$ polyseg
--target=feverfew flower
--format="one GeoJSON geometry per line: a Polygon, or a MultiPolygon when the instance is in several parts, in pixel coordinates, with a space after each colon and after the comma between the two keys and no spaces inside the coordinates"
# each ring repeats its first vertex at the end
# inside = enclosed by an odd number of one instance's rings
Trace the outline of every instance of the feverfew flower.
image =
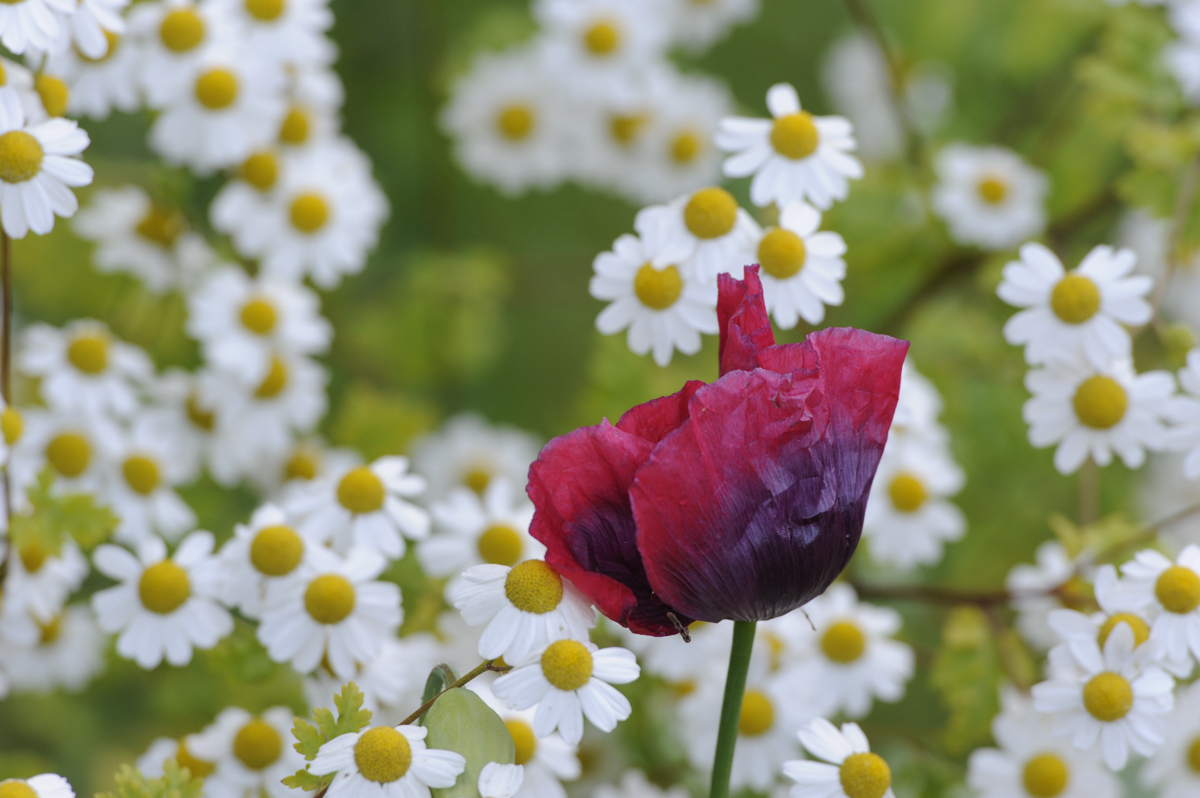
{"type": "Polygon", "coordinates": [[[1037,449],[1057,444],[1054,460],[1055,467],[1063,474],[1074,473],[1088,457],[1101,466],[1109,465],[1114,450],[1129,468],[1138,468],[1145,462],[1145,450],[1158,450],[1165,447],[1169,435],[1163,420],[1172,409],[1175,383],[1169,372],[1136,374],[1128,360],[1120,360],[1103,369],[1092,368],[1087,363],[1063,361],[1027,373],[1025,383],[1032,396],[1024,405],[1023,416],[1029,426],[1029,440],[1037,449]]]}
{"type": "Polygon", "coordinates": [[[394,727],[380,726],[355,733],[341,735],[322,745],[316,757],[309,765],[309,770],[316,774],[336,774],[327,791],[328,798],[428,798],[430,788],[450,788],[465,768],[465,757],[451,751],[426,748],[425,739],[429,730],[423,727],[402,725],[394,727]]]}
{"type": "Polygon", "coordinates": [[[795,327],[801,318],[810,325],[819,325],[824,319],[826,306],[840,306],[845,299],[841,282],[846,274],[846,264],[842,257],[846,251],[845,240],[836,232],[820,231],[821,213],[805,203],[795,202],[784,207],[780,213],[778,225],[764,229],[758,239],[754,256],[750,262],[758,262],[766,307],[781,328],[788,329],[795,327]]]}
{"type": "Polygon", "coordinates": [[[0,41],[8,50],[17,55],[23,54],[28,50],[49,51],[62,35],[61,21],[75,11],[76,4],[70,0],[17,0],[11,3],[5,2],[0,10],[0,41]]]}
{"type": "MultiPolygon", "coordinates": [[[[1176,708],[1167,720],[1166,741],[1141,770],[1141,780],[1144,785],[1156,790],[1160,798],[1190,798],[1200,792],[1200,683],[1195,683],[1180,689],[1176,699],[1176,708]]],[[[1095,798],[1092,794],[1084,798],[1095,798]]]]}
{"type": "Polygon", "coordinates": [[[490,762],[483,767],[478,778],[477,787],[481,798],[514,798],[522,787],[524,776],[524,769],[522,765],[514,764],[503,764],[496,762],[490,762]]]}
{"type": "Polygon", "coordinates": [[[237,34],[234,23],[225,12],[214,3],[198,3],[193,0],[159,0],[135,4],[129,15],[129,30],[141,50],[142,66],[139,72],[148,103],[155,108],[161,108],[194,91],[195,71],[200,62],[213,48],[216,43],[230,43],[237,34]]]}
{"type": "Polygon", "coordinates": [[[268,504],[256,510],[248,523],[236,525],[233,537],[223,545],[219,554],[224,582],[223,599],[228,606],[237,608],[248,618],[259,619],[264,609],[267,595],[273,586],[288,578],[300,568],[311,545],[290,524],[288,515],[276,505],[268,504]]]}
{"type": "Polygon", "coordinates": [[[1133,251],[1104,245],[1095,247],[1074,271],[1067,273],[1054,253],[1041,244],[1029,242],[1020,248],[1020,260],[1006,264],[997,293],[1002,300],[1022,310],[1009,319],[1003,330],[1008,343],[1026,346],[1025,357],[1032,366],[1053,360],[1086,358],[1096,368],[1106,368],[1113,358],[1130,356],[1131,339],[1122,325],[1139,325],[1148,322],[1153,311],[1145,298],[1153,284],[1148,276],[1130,275],[1136,263],[1133,251]]]}
{"type": "Polygon", "coordinates": [[[73,540],[68,537],[56,555],[49,552],[36,539],[16,547],[11,552],[13,556],[7,561],[7,573],[3,585],[4,596],[3,613],[25,612],[40,624],[50,624],[59,616],[69,596],[81,586],[89,571],[88,562],[73,540]]]}
{"type": "Polygon", "coordinates": [[[137,770],[148,778],[159,778],[163,776],[165,762],[173,759],[179,767],[188,769],[192,776],[198,778],[205,778],[211,774],[215,767],[214,763],[198,758],[191,753],[187,744],[190,736],[178,740],[164,737],[155,739],[136,763],[137,770]]]}
{"type": "Polygon", "coordinates": [[[139,74],[141,70],[140,50],[132,40],[110,33],[106,37],[107,51],[101,58],[91,59],[71,46],[50,55],[47,61],[47,71],[60,76],[70,88],[67,111],[70,116],[88,116],[98,120],[107,119],[114,110],[129,113],[136,111],[141,105],[139,74]]]}
{"type": "Polygon", "coordinates": [[[754,175],[751,185],[751,198],[755,205],[764,207],[773,203],[781,208],[792,202],[806,200],[823,210],[846,197],[849,191],[848,180],[862,178],[862,164],[850,154],[856,148],[849,120],[838,116],[816,117],[802,110],[796,90],[788,84],[777,84],[767,92],[767,105],[773,120],[736,117],[723,119],[715,139],[718,147],[733,154],[724,162],[724,174],[732,178],[754,175]]]}
{"type": "Polygon", "coordinates": [[[488,563],[511,567],[522,561],[542,556],[546,548],[529,536],[528,530],[534,511],[532,503],[511,483],[502,478],[490,482],[482,497],[467,488],[458,488],[431,509],[439,533],[421,542],[417,552],[419,561],[427,574],[436,577],[456,576],[468,567],[482,563],[488,563]]]}
{"type": "Polygon", "coordinates": [[[581,765],[577,755],[577,745],[567,744],[557,732],[540,738],[533,731],[534,710],[514,711],[495,696],[490,687],[477,681],[470,686],[503,720],[513,740],[515,750],[514,763],[524,768],[523,783],[514,798],[565,798],[567,794],[561,782],[577,780],[581,773],[581,765]]]}
{"type": "Polygon", "coordinates": [[[169,446],[169,439],[162,436],[153,416],[140,415],[123,435],[117,448],[111,455],[109,475],[100,494],[121,520],[114,534],[114,540],[136,546],[145,538],[156,533],[170,541],[176,540],[197,521],[195,514],[173,489],[184,483],[189,475],[187,462],[177,457],[169,446]]]}
{"type": "Polygon", "coordinates": [[[673,264],[691,276],[705,283],[715,283],[718,274],[728,272],[740,279],[743,267],[754,261],[754,245],[760,233],[758,225],[726,189],[711,186],[678,198],[667,204],[646,207],[637,214],[634,226],[647,252],[654,252],[653,266],[660,271],[673,264]]]}
{"type": "Polygon", "coordinates": [[[62,38],[55,49],[59,51],[69,49],[68,44],[73,44],[81,55],[92,60],[101,60],[110,54],[114,43],[127,29],[122,15],[131,0],[79,0],[75,8],[62,25],[69,35],[62,38]]]}
{"type": "Polygon", "coordinates": [[[816,718],[799,731],[800,742],[811,755],[823,761],[795,760],[785,763],[783,767],[784,774],[798,783],[790,790],[793,798],[895,798],[891,785],[891,769],[879,755],[870,752],[869,741],[856,723],[844,723],[840,730],[824,718],[816,718]]]}
{"type": "Polygon", "coordinates": [[[23,412],[24,432],[15,445],[9,472],[13,485],[13,503],[15,509],[23,509],[25,492],[37,479],[44,466],[49,465],[53,471],[55,490],[67,493],[76,492],[97,493],[106,474],[107,457],[118,448],[120,437],[119,429],[106,419],[88,417],[62,411],[48,411],[32,408],[23,412]]]}
{"type": "Polygon", "coordinates": [[[215,0],[214,5],[238,25],[244,38],[243,47],[262,56],[291,65],[328,64],[336,57],[336,49],[325,35],[333,23],[333,15],[328,6],[328,0],[215,0]]]}
{"type": "Polygon", "coordinates": [[[700,51],[710,46],[725,35],[734,25],[749,22],[758,16],[760,9],[759,0],[708,0],[702,3],[691,0],[668,0],[665,11],[672,40],[694,51],[700,51]]]}
{"type": "Polygon", "coordinates": [[[438,501],[456,487],[465,486],[481,496],[494,479],[503,478],[516,485],[524,484],[530,464],[536,459],[540,445],[537,439],[529,433],[507,426],[494,426],[474,413],[463,413],[448,420],[439,431],[421,436],[412,445],[413,469],[428,480],[428,501],[438,501]]]}
{"type": "Polygon", "coordinates": [[[0,781],[0,785],[5,788],[6,798],[75,798],[75,794],[67,780],[57,774],[42,774],[26,779],[8,779],[0,781]]]}
{"type": "Polygon", "coordinates": [[[685,354],[694,354],[701,349],[701,333],[716,334],[718,330],[715,306],[715,290],[679,264],[654,265],[659,252],[642,239],[628,234],[617,239],[611,252],[599,254],[594,261],[595,274],[588,285],[592,297],[611,303],[597,316],[596,327],[602,334],[614,334],[628,328],[627,339],[629,347],[635,354],[644,355],[652,351],[655,362],[662,367],[668,365],[675,349],[685,354]]]}
{"type": "Polygon", "coordinates": [[[216,559],[212,555],[214,539],[210,532],[198,531],[187,536],[169,559],[165,543],[157,537],[146,537],[139,546],[136,557],[124,548],[108,544],[98,547],[92,558],[96,569],[121,584],[96,593],[91,599],[100,627],[110,633],[120,632],[116,651],[123,657],[134,660],[144,669],[152,669],[164,660],[175,666],[185,665],[191,660],[193,648],[209,649],[233,630],[232,616],[216,601],[220,582],[216,559]]]}
{"type": "Polygon", "coordinates": [[[1149,613],[1152,618],[1151,634],[1163,649],[1168,663],[1173,671],[1178,667],[1182,675],[1190,674],[1192,663],[1188,661],[1189,650],[1194,661],[1200,661],[1200,546],[1188,545],[1173,561],[1157,551],[1147,549],[1138,553],[1133,560],[1122,565],[1122,595],[1134,610],[1149,613]]]}
{"type": "Polygon", "coordinates": [[[214,772],[205,779],[204,792],[208,798],[245,798],[249,796],[269,796],[273,798],[283,798],[289,794],[289,788],[282,784],[282,779],[305,767],[304,759],[290,743],[292,726],[295,720],[293,712],[285,707],[273,707],[256,716],[239,707],[228,707],[219,714],[213,723],[202,732],[188,738],[188,749],[192,755],[215,765],[214,772]]]}
{"type": "Polygon", "coordinates": [[[543,737],[557,730],[567,744],[577,744],[582,737],[584,716],[601,731],[610,732],[632,712],[630,702],[610,685],[628,683],[637,679],[640,669],[632,652],[619,648],[598,649],[594,644],[560,638],[495,680],[492,691],[513,709],[522,710],[537,706],[532,726],[535,735],[543,737]]]}
{"type": "Polygon", "coordinates": [[[1061,607],[1063,603],[1051,592],[1064,585],[1075,575],[1076,565],[1058,541],[1047,541],[1037,548],[1035,565],[1016,565],[1009,573],[1006,579],[1006,588],[1012,595],[1011,605],[1017,613],[1016,627],[1027,641],[1038,648],[1045,650],[1059,642],[1059,637],[1049,625],[1048,616],[1052,611],[1061,607]]]}
{"type": "Polygon", "coordinates": [[[931,200],[932,207],[947,223],[952,238],[960,243],[996,250],[1008,248],[1037,235],[1046,224],[1044,201],[1049,184],[1043,174],[1029,166],[1015,153],[1001,147],[974,147],[963,144],[950,144],[937,153],[936,167],[939,183],[934,189],[931,200]]]}
{"type": "MultiPolygon", "coordinates": [[[[427,674],[440,662],[446,662],[447,658],[438,639],[429,633],[417,633],[399,639],[392,637],[385,638],[378,654],[367,662],[360,664],[358,672],[352,679],[360,688],[364,697],[363,707],[374,713],[373,719],[383,724],[398,723],[423,703],[423,693],[427,674]]],[[[322,668],[305,679],[305,692],[310,706],[332,706],[345,682],[322,668]]],[[[477,662],[472,650],[471,662],[477,662]]]]}
{"type": "Polygon", "coordinates": [[[108,640],[97,626],[93,611],[85,605],[69,606],[47,624],[39,624],[40,637],[33,646],[7,645],[0,647],[0,670],[8,676],[14,691],[49,692],[58,689],[79,691],[104,668],[104,654],[108,640]]]}

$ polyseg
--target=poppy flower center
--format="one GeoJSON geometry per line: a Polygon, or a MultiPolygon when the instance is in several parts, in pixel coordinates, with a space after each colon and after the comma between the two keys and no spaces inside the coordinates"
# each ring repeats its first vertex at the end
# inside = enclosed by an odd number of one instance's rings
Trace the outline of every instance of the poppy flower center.
{"type": "Polygon", "coordinates": [[[18,130],[12,130],[0,136],[0,181],[11,184],[21,183],[31,179],[39,173],[43,161],[44,151],[39,141],[31,134],[18,130]]]}
{"type": "Polygon", "coordinates": [[[807,255],[805,243],[801,237],[791,231],[780,228],[773,228],[766,233],[760,241],[758,247],[758,260],[764,272],[779,280],[786,280],[798,274],[805,265],[807,255]]]}
{"type": "Polygon", "coordinates": [[[240,173],[243,180],[261,192],[266,192],[274,186],[278,177],[278,162],[274,154],[265,151],[252,154],[241,166],[240,173]]]}
{"type": "Polygon", "coordinates": [[[277,322],[277,314],[273,305],[267,300],[261,297],[254,297],[243,305],[240,312],[240,320],[243,326],[252,333],[262,336],[272,332],[277,322]]]}
{"type": "Polygon", "coordinates": [[[544,675],[551,685],[563,691],[573,691],[582,688],[590,680],[593,669],[592,655],[585,645],[575,640],[559,640],[547,647],[541,658],[541,667],[544,675]]]}
{"type": "Polygon", "coordinates": [[[35,540],[22,546],[19,550],[19,556],[25,571],[30,574],[38,573],[49,556],[49,552],[45,548],[39,541],[35,540]]]}
{"type": "Polygon", "coordinates": [[[1147,640],[1150,633],[1150,629],[1144,620],[1134,614],[1122,612],[1110,616],[1101,627],[1098,633],[1098,642],[1100,646],[1104,646],[1109,636],[1118,624],[1124,623],[1128,625],[1133,633],[1135,646],[1139,646],[1147,640]]]}
{"type": "Polygon", "coordinates": [[[614,141],[623,146],[628,146],[634,143],[645,126],[650,120],[650,115],[645,113],[636,113],[634,114],[618,114],[610,116],[609,125],[609,132],[614,141]]]}
{"type": "Polygon", "coordinates": [[[356,595],[353,585],[343,576],[336,574],[324,574],[312,580],[305,592],[305,608],[309,615],[319,623],[328,625],[337,624],[350,615],[356,605],[356,595]]]}
{"type": "Polygon", "coordinates": [[[888,488],[889,496],[894,507],[899,511],[905,513],[913,513],[920,509],[928,498],[927,491],[922,481],[917,477],[909,473],[901,473],[893,478],[888,488]]]}
{"type": "Polygon", "coordinates": [[[553,568],[541,560],[528,560],[518,564],[511,569],[505,580],[505,594],[509,602],[519,610],[534,614],[544,614],[556,609],[561,602],[563,595],[562,578],[553,568]]]}
{"type": "Polygon", "coordinates": [[[197,398],[194,394],[189,396],[185,404],[185,412],[189,422],[199,429],[206,431],[213,431],[215,424],[215,414],[201,406],[197,398]]]}
{"type": "Polygon", "coordinates": [[[840,766],[839,775],[842,788],[848,798],[882,798],[891,786],[891,772],[886,762],[876,754],[870,752],[853,754],[847,757],[840,766]]]}
{"type": "Polygon", "coordinates": [[[136,232],[142,239],[166,249],[173,246],[184,228],[185,224],[183,216],[179,211],[157,205],[152,205],[135,228],[136,232]]]}
{"type": "Polygon", "coordinates": [[[831,624],[821,637],[820,643],[822,651],[828,659],[841,664],[847,664],[857,661],[863,654],[866,644],[865,636],[857,624],[848,620],[842,620],[831,624]]]}
{"type": "Polygon", "coordinates": [[[462,484],[478,495],[482,495],[486,490],[492,479],[492,475],[491,470],[483,466],[478,466],[467,469],[462,478],[462,484]]]}
{"type": "Polygon", "coordinates": [[[819,134],[811,114],[803,111],[781,117],[774,122],[770,135],[771,144],[779,154],[793,160],[800,160],[808,157],[816,151],[819,141],[819,134]]]}
{"type": "Polygon", "coordinates": [[[763,735],[773,727],[775,714],[772,701],[767,695],[757,690],[747,690],[744,695],[739,720],[739,731],[741,735],[754,737],[763,735]]]}
{"type": "Polygon", "coordinates": [[[1087,277],[1076,274],[1068,274],[1057,283],[1051,293],[1050,306],[1057,318],[1068,324],[1081,324],[1089,320],[1098,312],[1101,302],[1101,295],[1095,282],[1087,277]]]}
{"type": "Polygon", "coordinates": [[[198,102],[208,110],[217,111],[226,109],[233,105],[239,94],[239,79],[230,69],[216,68],[206,72],[197,79],[195,86],[195,96],[198,102]]]}
{"type": "Polygon", "coordinates": [[[367,780],[383,784],[395,782],[405,775],[412,763],[412,750],[407,738],[394,728],[384,726],[370,729],[362,734],[354,747],[354,755],[355,763],[361,775],[367,780]]]}
{"type": "Polygon", "coordinates": [[[337,491],[338,502],[346,509],[355,514],[365,514],[375,512],[382,508],[385,498],[385,490],[382,482],[368,467],[360,466],[347,473],[340,482],[337,491]]]}
{"type": "Polygon", "coordinates": [[[67,109],[70,97],[70,91],[66,83],[58,77],[43,73],[35,79],[35,89],[41,100],[45,111],[51,117],[62,117],[67,109]]]}
{"type": "Polygon", "coordinates": [[[1102,672],[1089,680],[1083,691],[1083,704],[1088,713],[1102,722],[1114,722],[1126,716],[1132,707],[1133,701],[1133,692],[1130,683],[1121,675],[1111,672],[1102,672]]]}
{"type": "Polygon", "coordinates": [[[1096,375],[1084,381],[1077,389],[1073,398],[1074,411],[1080,422],[1088,427],[1100,430],[1109,429],[1119,423],[1126,413],[1128,402],[1127,394],[1124,388],[1111,377],[1096,375]]]}
{"type": "Polygon", "coordinates": [[[734,228],[738,207],[737,202],[728,191],[718,187],[709,187],[696,192],[689,200],[684,209],[684,219],[687,229],[699,239],[715,239],[727,234],[734,228]]]}
{"type": "Polygon", "coordinates": [[[250,770],[260,770],[277,761],[282,753],[283,740],[280,734],[272,725],[261,719],[253,719],[238,731],[233,742],[233,754],[250,770]]]}
{"type": "Polygon", "coordinates": [[[88,440],[83,435],[73,432],[65,432],[54,437],[46,447],[45,454],[49,463],[62,477],[73,478],[80,476],[88,467],[91,457],[91,446],[88,440]]]}
{"type": "Polygon", "coordinates": [[[137,454],[127,458],[122,465],[122,472],[127,484],[134,492],[144,496],[151,494],[161,484],[161,473],[157,460],[142,454],[137,454]]]}
{"type": "Polygon", "coordinates": [[[1009,188],[1007,182],[996,176],[987,176],[980,180],[977,186],[977,190],[980,197],[989,205],[999,205],[1006,199],[1009,193],[1009,188]]]}
{"type": "Polygon", "coordinates": [[[312,234],[322,229],[328,221],[330,213],[329,205],[322,196],[314,192],[308,192],[298,195],[292,202],[289,212],[290,221],[294,228],[305,234],[312,234]]]}
{"type": "Polygon", "coordinates": [[[301,480],[308,481],[314,479],[319,472],[319,458],[315,453],[307,451],[296,451],[288,459],[284,467],[284,480],[301,480]]]}
{"type": "Polygon", "coordinates": [[[675,304],[682,294],[683,282],[678,270],[674,265],[669,265],[659,271],[651,263],[647,262],[640,267],[634,279],[634,292],[639,301],[646,307],[658,311],[666,310],[675,304]]]}
{"type": "Polygon", "coordinates": [[[186,768],[194,778],[205,778],[210,775],[215,771],[215,764],[206,760],[200,759],[194,756],[181,740],[175,756],[175,762],[182,768],[186,768]]]}
{"type": "Polygon", "coordinates": [[[302,539],[291,527],[284,525],[273,525],[262,528],[255,536],[250,547],[250,561],[255,569],[266,576],[277,577],[291,573],[299,564],[304,554],[304,544],[302,539]]]}
{"type": "Polygon", "coordinates": [[[1056,798],[1066,789],[1069,779],[1069,768],[1060,756],[1050,753],[1041,753],[1028,760],[1023,769],[1022,779],[1026,792],[1034,798],[1056,798]]]}
{"type": "Polygon", "coordinates": [[[0,798],[38,798],[37,794],[25,781],[21,780],[12,779],[0,782],[0,798]]]}
{"type": "Polygon", "coordinates": [[[248,14],[258,20],[264,22],[270,22],[279,18],[283,13],[285,9],[285,0],[246,0],[245,7],[248,14]]]}
{"type": "Polygon", "coordinates": [[[514,764],[519,765],[524,765],[532,759],[537,747],[537,740],[529,724],[519,719],[512,719],[504,721],[513,740],[515,749],[514,764]]]}
{"type": "Polygon", "coordinates": [[[108,367],[108,342],[103,336],[94,334],[85,334],[76,337],[72,340],[67,349],[67,360],[79,371],[92,376],[103,373],[108,367]]]}
{"type": "Polygon", "coordinates": [[[528,138],[535,128],[535,118],[532,108],[524,104],[511,104],[500,110],[496,117],[496,127],[503,137],[514,142],[528,138]]]}
{"type": "Polygon", "coordinates": [[[303,145],[308,139],[310,134],[310,123],[309,116],[303,108],[294,105],[289,110],[281,125],[279,137],[283,143],[293,146],[303,145]]]}
{"type": "Polygon", "coordinates": [[[273,399],[282,393],[288,385],[289,375],[287,367],[278,356],[274,356],[272,360],[267,374],[256,390],[254,395],[260,399],[273,399]]]}
{"type": "Polygon", "coordinates": [[[57,641],[61,635],[64,613],[59,613],[47,623],[36,621],[40,631],[39,644],[41,646],[50,645],[57,641]]]}
{"type": "Polygon", "coordinates": [[[138,591],[141,602],[145,608],[155,613],[163,615],[172,613],[185,603],[190,595],[190,580],[186,571],[172,560],[164,560],[146,568],[139,580],[138,591]]]}
{"type": "Polygon", "coordinates": [[[1168,612],[1179,614],[1191,613],[1200,607],[1200,575],[1188,568],[1181,566],[1173,566],[1166,569],[1157,579],[1155,589],[1156,597],[1168,612]]]}
{"type": "Polygon", "coordinates": [[[670,158],[676,165],[685,166],[694,162],[702,150],[703,142],[699,133],[690,130],[680,132],[672,139],[670,147],[670,158]]]}
{"type": "Polygon", "coordinates": [[[169,13],[164,17],[159,30],[160,39],[166,48],[175,53],[182,53],[190,51],[196,47],[204,40],[206,32],[204,21],[194,9],[179,9],[169,13]]]}
{"type": "Polygon", "coordinates": [[[2,435],[5,443],[11,446],[19,440],[23,431],[23,419],[19,412],[12,408],[5,408],[0,414],[0,435],[2,435]]]}
{"type": "Polygon", "coordinates": [[[583,43],[588,52],[594,56],[601,57],[607,57],[619,48],[621,43],[621,31],[616,24],[610,21],[597,21],[587,28],[583,37],[583,43]]]}
{"type": "Polygon", "coordinates": [[[496,524],[487,528],[478,539],[477,546],[479,554],[484,562],[507,566],[512,566],[519,562],[523,547],[520,535],[516,530],[509,526],[501,524],[496,524]]]}
{"type": "Polygon", "coordinates": [[[1200,774],[1200,737],[1198,737],[1191,743],[1187,753],[1187,763],[1189,768],[1195,773],[1200,774]]]}

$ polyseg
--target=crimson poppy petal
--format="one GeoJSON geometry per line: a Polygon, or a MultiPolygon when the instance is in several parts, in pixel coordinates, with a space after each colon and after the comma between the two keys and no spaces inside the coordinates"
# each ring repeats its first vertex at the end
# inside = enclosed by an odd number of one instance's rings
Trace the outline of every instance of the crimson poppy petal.
{"type": "Polygon", "coordinates": [[[636,406],[625,412],[616,424],[616,428],[656,444],[665,436],[679,427],[687,417],[688,404],[694,393],[706,384],[701,381],[688,381],[680,391],[636,406]]]}
{"type": "Polygon", "coordinates": [[[719,354],[720,374],[725,374],[735,370],[750,370],[756,367],[755,355],[760,350],[775,344],[774,336],[764,302],[761,282],[758,275],[758,265],[745,267],[745,280],[737,280],[727,273],[718,275],[718,304],[717,308],[720,334],[719,354]]]}

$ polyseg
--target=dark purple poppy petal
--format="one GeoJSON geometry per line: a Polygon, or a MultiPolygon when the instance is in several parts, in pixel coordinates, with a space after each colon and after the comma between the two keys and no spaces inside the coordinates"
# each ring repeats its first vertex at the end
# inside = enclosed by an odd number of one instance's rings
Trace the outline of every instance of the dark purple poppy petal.
{"type": "Polygon", "coordinates": [[[765,307],[757,265],[745,267],[745,280],[738,281],[726,273],[718,275],[718,304],[717,308],[720,334],[719,358],[721,375],[737,370],[749,370],[756,367],[755,356],[759,350],[774,345],[775,339],[765,307]]]}

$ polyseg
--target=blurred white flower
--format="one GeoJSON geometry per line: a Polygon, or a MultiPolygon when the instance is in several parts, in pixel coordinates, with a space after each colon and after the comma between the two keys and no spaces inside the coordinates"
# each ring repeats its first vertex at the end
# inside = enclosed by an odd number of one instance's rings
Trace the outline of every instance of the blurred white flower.
{"type": "Polygon", "coordinates": [[[480,416],[470,413],[463,413],[448,420],[441,429],[418,438],[411,447],[414,471],[424,476],[428,482],[427,501],[436,501],[446,496],[454,487],[465,486],[481,496],[494,479],[503,478],[518,486],[524,486],[531,463],[536,459],[540,446],[539,440],[529,433],[508,426],[492,425],[480,416]]]}
{"type": "Polygon", "coordinates": [[[802,319],[810,325],[819,325],[824,319],[826,306],[840,306],[845,299],[841,282],[847,272],[843,256],[846,251],[845,241],[835,232],[820,230],[821,214],[806,203],[795,202],[786,206],[780,211],[778,224],[761,231],[752,261],[760,265],[759,277],[762,283],[766,308],[781,328],[792,329],[802,319]]]}
{"type": "Polygon", "coordinates": [[[1028,165],[1015,153],[999,147],[975,147],[963,144],[949,144],[938,153],[936,166],[939,182],[932,192],[932,208],[946,221],[952,238],[960,243],[996,250],[1009,248],[1040,233],[1046,223],[1044,203],[1049,183],[1042,173],[1028,165]]]}
{"type": "Polygon", "coordinates": [[[654,205],[642,209],[636,216],[634,226],[647,252],[653,252],[652,266],[659,270],[673,266],[703,283],[714,283],[720,273],[729,273],[740,280],[744,266],[755,261],[754,247],[761,229],[729,192],[717,186],[710,186],[677,198],[665,205],[654,205]]]}
{"type": "Polygon", "coordinates": [[[219,713],[213,723],[200,733],[189,737],[188,750],[195,756],[214,765],[214,772],[204,780],[204,794],[210,798],[248,798],[252,796],[268,796],[272,798],[285,798],[291,790],[282,783],[282,779],[305,767],[304,757],[293,748],[291,731],[295,720],[294,713],[286,707],[272,707],[255,716],[240,707],[228,707],[219,713]]]}

